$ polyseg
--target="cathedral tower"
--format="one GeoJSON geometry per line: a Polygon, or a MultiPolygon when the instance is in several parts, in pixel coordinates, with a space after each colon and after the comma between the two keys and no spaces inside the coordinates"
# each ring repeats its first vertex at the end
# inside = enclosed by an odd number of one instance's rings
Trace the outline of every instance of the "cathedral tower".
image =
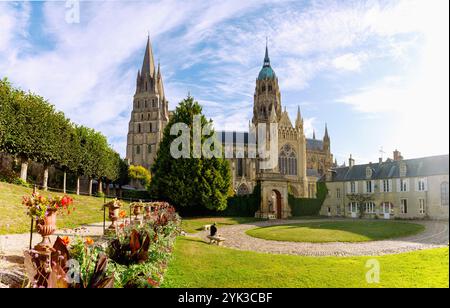
{"type": "Polygon", "coordinates": [[[274,71],[271,67],[267,44],[266,46],[264,61],[263,66],[259,73],[256,83],[254,97],[253,124],[257,126],[257,123],[269,123],[270,121],[272,109],[276,114],[277,121],[280,120],[282,111],[281,108],[281,96],[278,84],[278,79],[274,71]]]}
{"type": "Polygon", "coordinates": [[[155,66],[153,52],[149,36],[141,69],[137,72],[136,89],[133,100],[133,106],[128,132],[126,157],[129,163],[133,165],[141,165],[149,169],[155,160],[157,151],[163,135],[163,131],[169,120],[168,103],[165,96],[162,76],[159,63],[157,69],[155,66]]]}

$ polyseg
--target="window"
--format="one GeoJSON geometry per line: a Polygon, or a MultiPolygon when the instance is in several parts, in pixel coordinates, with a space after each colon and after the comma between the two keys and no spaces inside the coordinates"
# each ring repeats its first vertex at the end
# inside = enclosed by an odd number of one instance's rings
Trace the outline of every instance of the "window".
{"type": "Polygon", "coordinates": [[[141,120],[144,120],[144,116],[145,115],[141,114],[141,120]]]}
{"type": "Polygon", "coordinates": [[[140,103],[138,99],[137,104],[137,108],[140,108],[140,103]]]}
{"type": "Polygon", "coordinates": [[[155,99],[152,99],[152,107],[155,108],[156,106],[155,99]]]}
{"type": "Polygon", "coordinates": [[[350,192],[352,193],[356,193],[356,182],[351,182],[350,185],[350,192]]]}
{"type": "Polygon", "coordinates": [[[400,179],[399,183],[400,185],[400,191],[402,192],[406,192],[407,190],[407,180],[404,179],[400,179]]]}
{"type": "Polygon", "coordinates": [[[340,188],[337,188],[336,191],[336,198],[341,198],[341,192],[340,188]]]}
{"type": "Polygon", "coordinates": [[[372,172],[373,174],[372,168],[368,166],[367,168],[366,166],[366,178],[368,179],[372,177],[372,172]]]}
{"type": "Polygon", "coordinates": [[[249,190],[246,184],[241,184],[238,188],[237,194],[240,195],[247,195],[249,194],[249,190]]]}
{"type": "Polygon", "coordinates": [[[237,174],[238,176],[242,176],[244,175],[244,171],[243,160],[242,158],[238,158],[237,161],[237,174]]]}
{"type": "Polygon", "coordinates": [[[144,100],[144,108],[147,108],[147,100],[144,100]]]}
{"type": "Polygon", "coordinates": [[[449,183],[447,182],[442,182],[441,185],[441,205],[444,206],[449,206],[449,183]]]}
{"type": "Polygon", "coordinates": [[[375,203],[373,202],[366,202],[365,205],[365,212],[368,214],[374,214],[375,212],[375,203]]]}
{"type": "Polygon", "coordinates": [[[268,92],[272,92],[272,87],[270,84],[268,87],[268,92]]]}
{"type": "Polygon", "coordinates": [[[349,212],[352,213],[357,213],[358,211],[358,203],[356,202],[353,202],[349,203],[349,212]]]}
{"type": "Polygon", "coordinates": [[[140,154],[140,147],[138,144],[136,147],[136,154],[140,154]]]}
{"type": "Polygon", "coordinates": [[[152,145],[148,145],[148,153],[152,153],[152,145]]]}
{"type": "Polygon", "coordinates": [[[392,204],[388,202],[383,202],[381,205],[383,214],[394,214],[394,209],[392,204]]]}
{"type": "Polygon", "coordinates": [[[138,133],[141,133],[141,125],[142,124],[138,123],[138,133]]]}
{"type": "Polygon", "coordinates": [[[407,199],[401,199],[401,213],[403,214],[407,214],[408,212],[408,208],[407,199]]]}
{"type": "Polygon", "coordinates": [[[382,182],[383,192],[390,192],[390,180],[383,180],[382,182]]]}
{"type": "Polygon", "coordinates": [[[418,184],[417,189],[418,187],[418,191],[425,191],[426,189],[426,179],[422,178],[420,179],[418,179],[417,184],[418,184]]]}
{"type": "Polygon", "coordinates": [[[153,125],[152,124],[154,123],[149,123],[150,128],[150,132],[153,132],[153,125]]]}
{"type": "Polygon", "coordinates": [[[366,181],[366,192],[368,193],[372,193],[372,181],[366,181]]]}
{"type": "Polygon", "coordinates": [[[289,144],[285,144],[282,148],[279,155],[279,169],[281,174],[288,175],[297,175],[297,160],[295,152],[289,144]]]}
{"type": "Polygon", "coordinates": [[[405,163],[403,161],[400,166],[400,171],[399,169],[400,177],[405,177],[407,173],[407,167],[405,163]]]}
{"type": "Polygon", "coordinates": [[[419,199],[419,214],[423,215],[424,213],[425,215],[425,199],[419,199]]]}
{"type": "Polygon", "coordinates": [[[266,90],[266,88],[264,84],[262,87],[262,92],[265,92],[266,90]]]}

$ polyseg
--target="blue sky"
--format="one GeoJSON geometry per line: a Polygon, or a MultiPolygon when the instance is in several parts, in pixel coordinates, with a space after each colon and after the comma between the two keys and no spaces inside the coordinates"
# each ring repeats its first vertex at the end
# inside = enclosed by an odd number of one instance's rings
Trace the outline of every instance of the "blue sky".
{"type": "Polygon", "coordinates": [[[307,138],[315,129],[317,138],[323,137],[325,122],[329,128],[332,150],[340,164],[352,153],[358,162],[378,161],[381,146],[389,157],[396,148],[407,158],[449,153],[449,142],[449,40],[448,0],[365,1],[237,1],[167,1],[80,1],[79,23],[66,22],[72,1],[0,2],[0,77],[8,77],[16,86],[41,94],[75,122],[92,127],[104,133],[117,151],[125,155],[127,128],[131,110],[136,74],[141,65],[147,34],[151,36],[155,58],[160,59],[164,82],[171,109],[190,92],[204,107],[205,114],[213,119],[217,129],[246,130],[252,115],[253,93],[257,74],[262,65],[266,35],[269,39],[269,51],[272,65],[279,79],[282,95],[282,105],[286,107],[294,121],[298,104],[305,120],[307,138]]]}

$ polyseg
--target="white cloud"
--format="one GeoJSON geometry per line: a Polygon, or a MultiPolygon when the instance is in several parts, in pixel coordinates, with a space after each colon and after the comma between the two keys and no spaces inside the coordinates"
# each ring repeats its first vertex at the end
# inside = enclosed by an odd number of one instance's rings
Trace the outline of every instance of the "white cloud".
{"type": "Polygon", "coordinates": [[[365,54],[361,55],[357,55],[352,53],[348,53],[337,57],[333,60],[333,64],[336,69],[340,70],[355,71],[359,71],[361,67],[362,63],[366,57],[366,55],[365,54]]]}

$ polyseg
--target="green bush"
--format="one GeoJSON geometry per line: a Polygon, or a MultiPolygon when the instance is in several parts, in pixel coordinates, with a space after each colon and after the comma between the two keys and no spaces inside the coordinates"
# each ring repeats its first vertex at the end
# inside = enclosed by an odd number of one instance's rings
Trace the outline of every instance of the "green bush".
{"type": "Polygon", "coordinates": [[[152,199],[149,192],[148,191],[134,190],[123,190],[122,197],[123,199],[128,200],[126,199],[141,200],[150,200],[152,199]]]}
{"type": "Polygon", "coordinates": [[[318,216],[320,212],[323,203],[327,195],[328,191],[325,182],[317,182],[317,191],[316,198],[297,198],[290,194],[288,196],[288,202],[291,209],[292,216],[298,217],[303,216],[318,216]]]}
{"type": "Polygon", "coordinates": [[[259,182],[253,190],[252,194],[240,196],[236,196],[228,197],[227,202],[227,207],[222,211],[216,211],[201,207],[178,207],[177,210],[182,217],[214,216],[221,217],[254,217],[256,212],[259,208],[260,204],[260,200],[261,190],[259,182]]]}

